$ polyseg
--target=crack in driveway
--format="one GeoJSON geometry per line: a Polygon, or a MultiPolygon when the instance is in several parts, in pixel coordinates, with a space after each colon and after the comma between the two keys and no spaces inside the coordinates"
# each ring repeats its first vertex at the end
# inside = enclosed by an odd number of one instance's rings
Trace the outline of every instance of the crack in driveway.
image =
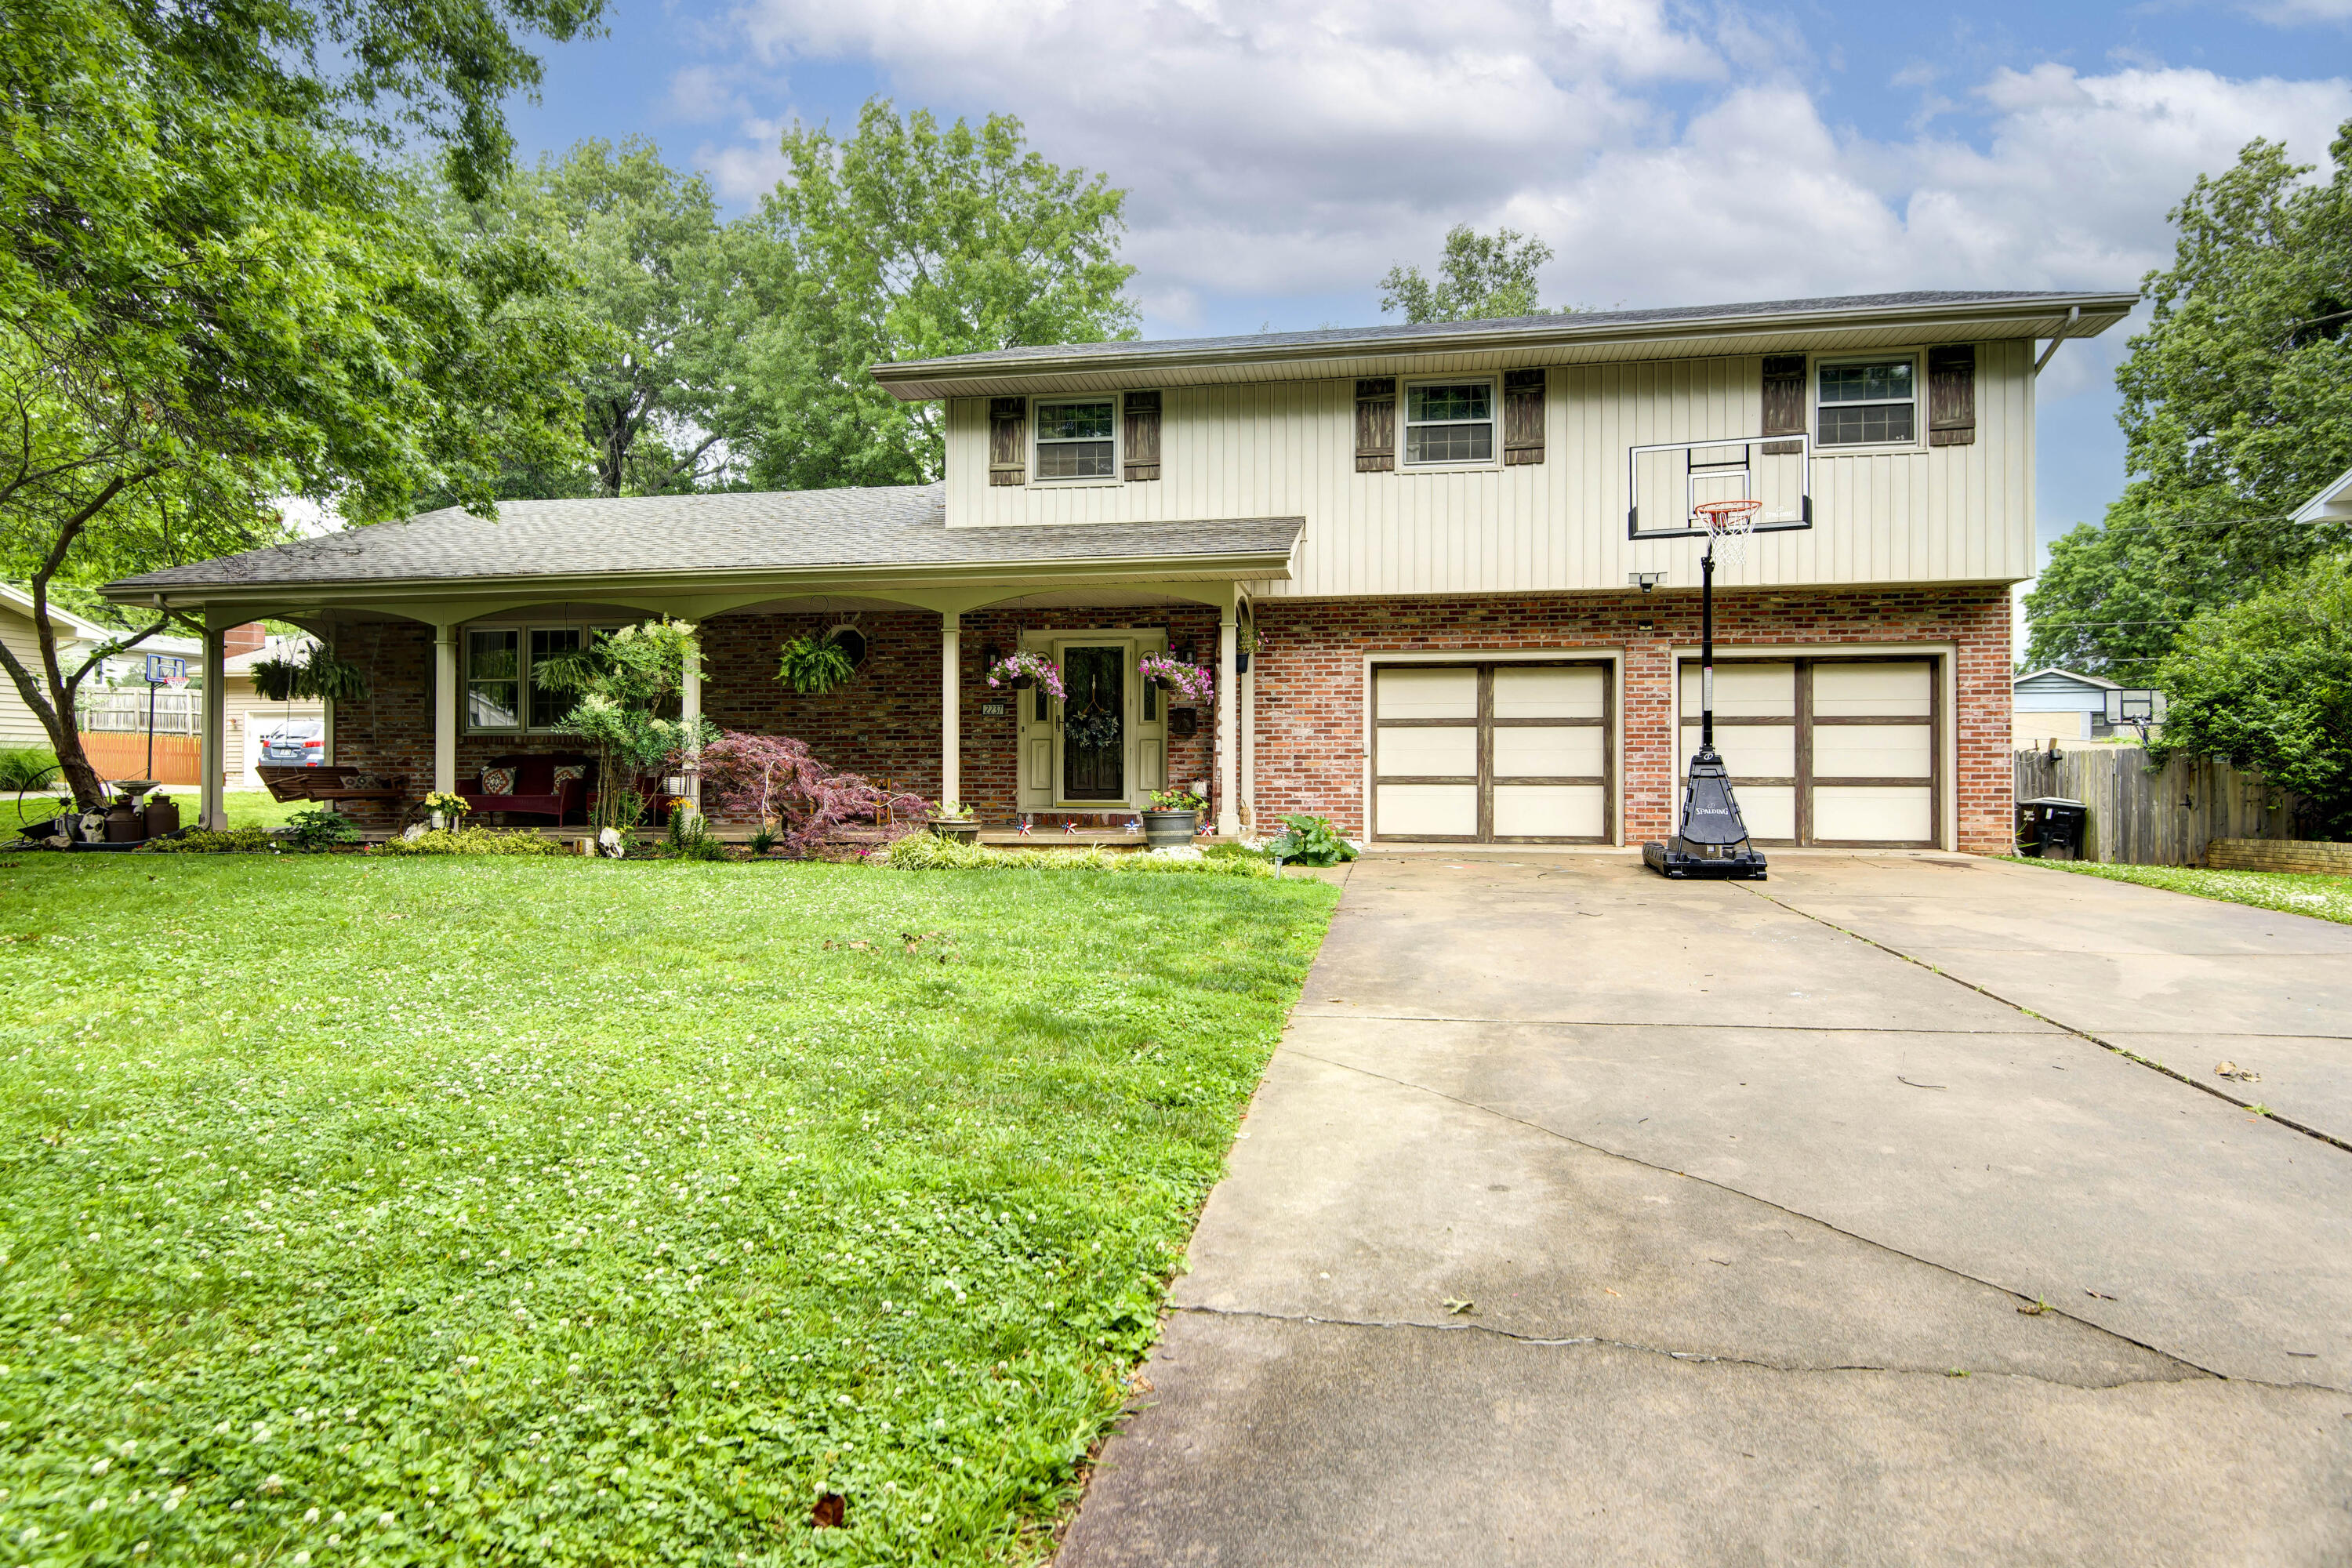
{"type": "Polygon", "coordinates": [[[1920,968],[2011,1008],[2025,1017],[2049,1024],[2111,1053],[2309,1138],[2350,1153],[2352,1142],[2252,1102],[2106,1039],[2088,1030],[2044,1014],[1892,945],[1793,905],[1743,882],[1733,885],[1768,903],[1920,968]]]}
{"type": "MultiPolygon", "coordinates": [[[[1321,1057],[1286,1042],[1279,1049],[1284,1053],[1433,1097],[1512,1123],[1604,1157],[1696,1182],[1852,1240],[1868,1247],[2000,1293],[2023,1304],[2036,1300],[2001,1284],[1845,1228],[1834,1223],[1717,1180],[1668,1166],[1585,1141],[1538,1121],[1421,1083],[1351,1063],[1321,1057]]],[[[2178,1354],[2058,1307],[2045,1305],[2045,1311],[2207,1377],[2260,1383],[2265,1380],[2234,1378],[2178,1354]]],[[[2324,1383],[2300,1385],[2347,1392],[2324,1383]]]]}
{"type": "MultiPolygon", "coordinates": [[[[1728,1353],[1680,1349],[1598,1335],[1545,1336],[1469,1321],[1435,1323],[1409,1320],[1344,1318],[1252,1309],[1183,1304],[1167,1309],[1172,1314],[1298,1324],[1307,1326],[1485,1335],[1537,1348],[1597,1348],[1617,1349],[1687,1363],[1728,1364],[1795,1374],[1855,1373],[1935,1378],[1994,1377],[2086,1390],[2124,1389],[2154,1383],[2199,1381],[2191,1379],[2126,1378],[2109,1382],[2073,1380],[2019,1371],[1941,1368],[1876,1363],[1822,1363],[1778,1361],[1728,1353]]],[[[2191,1368],[2206,1379],[2271,1389],[2326,1387],[2315,1384],[2288,1384],[2256,1379],[2226,1379],[2191,1368]]],[[[2166,1357],[2185,1367],[2179,1358],[2166,1357]]]]}

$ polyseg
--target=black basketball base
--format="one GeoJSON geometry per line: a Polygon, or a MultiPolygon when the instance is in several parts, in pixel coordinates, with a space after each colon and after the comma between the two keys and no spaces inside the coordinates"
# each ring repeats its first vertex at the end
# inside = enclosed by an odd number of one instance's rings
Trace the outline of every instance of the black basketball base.
{"type": "Polygon", "coordinates": [[[1738,879],[1768,879],[1767,858],[1746,843],[1727,849],[1719,846],[1691,846],[1678,837],[1664,843],[1651,841],[1643,846],[1643,860],[1650,868],[1668,878],[1738,879]]]}
{"type": "Polygon", "coordinates": [[[1767,861],[1754,847],[1737,806],[1728,773],[1711,745],[1705,743],[1690,765],[1679,833],[1665,842],[1644,844],[1643,861],[1652,869],[1668,878],[1706,878],[1729,879],[1766,879],[1767,861]]]}

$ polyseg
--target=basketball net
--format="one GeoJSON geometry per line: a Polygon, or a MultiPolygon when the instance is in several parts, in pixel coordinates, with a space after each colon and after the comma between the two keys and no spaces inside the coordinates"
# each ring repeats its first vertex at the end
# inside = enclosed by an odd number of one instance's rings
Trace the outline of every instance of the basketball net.
{"type": "Polygon", "coordinates": [[[1708,533],[1709,552],[1721,563],[1736,567],[1745,563],[1747,547],[1763,503],[1759,499],[1741,499],[1700,502],[1692,509],[1708,533]]]}

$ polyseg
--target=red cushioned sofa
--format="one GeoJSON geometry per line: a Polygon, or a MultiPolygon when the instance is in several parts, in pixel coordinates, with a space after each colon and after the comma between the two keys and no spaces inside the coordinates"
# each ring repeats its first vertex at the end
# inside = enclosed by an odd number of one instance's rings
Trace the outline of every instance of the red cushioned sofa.
{"type": "Polygon", "coordinates": [[[545,817],[559,825],[572,819],[584,823],[596,780],[595,760],[581,754],[519,754],[490,759],[484,766],[484,773],[498,769],[512,769],[515,774],[510,788],[502,793],[489,793],[481,775],[457,788],[474,814],[493,812],[545,817]],[[578,767],[582,773],[558,783],[553,776],[559,767],[578,767]]]}

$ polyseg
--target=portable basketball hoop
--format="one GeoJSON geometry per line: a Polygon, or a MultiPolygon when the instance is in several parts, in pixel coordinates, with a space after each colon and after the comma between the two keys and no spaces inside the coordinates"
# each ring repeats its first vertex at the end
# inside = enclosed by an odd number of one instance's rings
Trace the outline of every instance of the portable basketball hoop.
{"type": "Polygon", "coordinates": [[[1702,562],[1701,746],[1690,763],[1677,834],[1667,841],[1644,844],[1644,864],[1669,878],[1765,879],[1768,863],[1753,847],[1735,799],[1730,775],[1713,744],[1714,656],[1712,617],[1712,579],[1719,551],[1728,564],[1742,563],[1762,502],[1755,498],[1700,502],[1691,510],[1706,531],[1707,547],[1702,562]]]}

